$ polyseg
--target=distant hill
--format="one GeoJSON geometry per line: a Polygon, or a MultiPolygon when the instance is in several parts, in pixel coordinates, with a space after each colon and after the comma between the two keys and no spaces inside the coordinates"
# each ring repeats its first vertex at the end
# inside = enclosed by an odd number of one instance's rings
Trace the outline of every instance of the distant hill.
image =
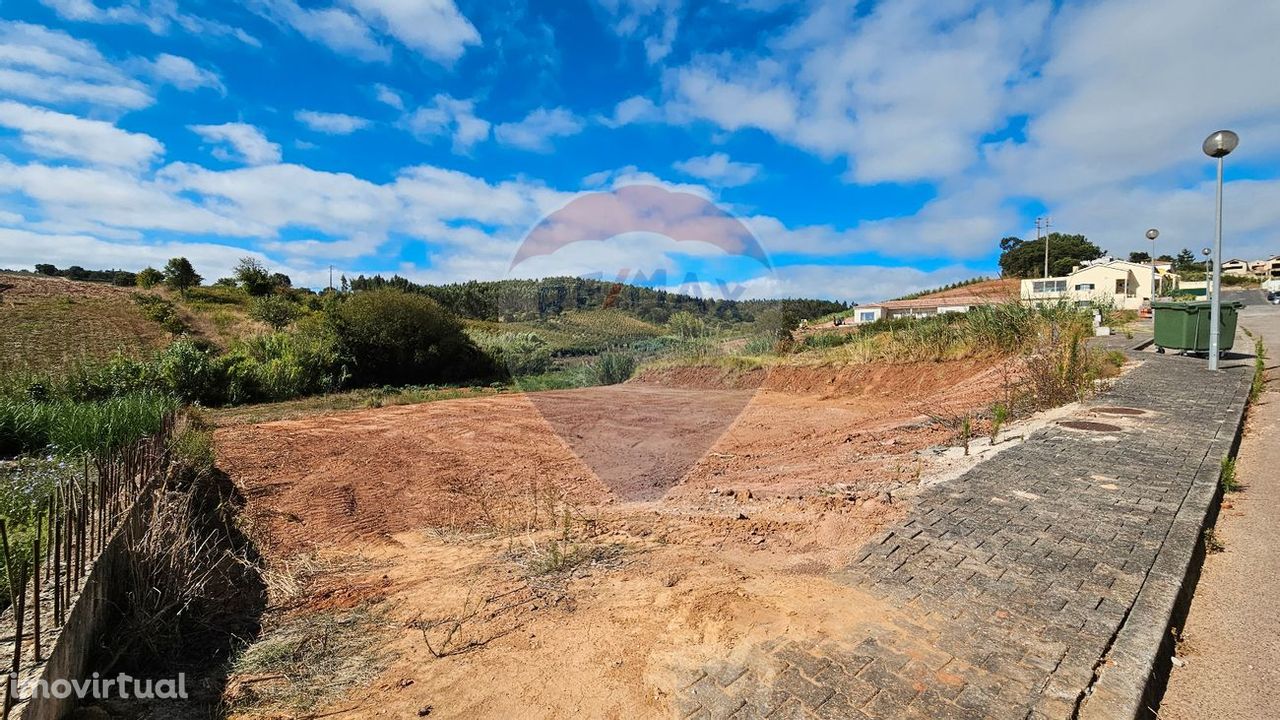
{"type": "Polygon", "coordinates": [[[664,323],[675,312],[688,312],[703,318],[714,318],[730,322],[753,322],[759,313],[772,309],[780,310],[800,319],[813,318],[848,309],[848,303],[814,299],[742,300],[714,300],[633,285],[573,277],[557,277],[534,280],[475,281],[443,285],[419,285],[402,277],[360,276],[349,282],[352,291],[389,287],[426,294],[460,316],[468,319],[490,321],[518,321],[553,317],[565,312],[611,309],[623,311],[649,322],[664,323]]]}

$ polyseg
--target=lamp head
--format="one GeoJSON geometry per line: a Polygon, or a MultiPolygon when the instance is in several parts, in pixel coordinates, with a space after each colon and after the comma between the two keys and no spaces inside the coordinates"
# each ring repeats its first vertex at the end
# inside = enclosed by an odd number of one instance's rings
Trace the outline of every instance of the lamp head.
{"type": "Polygon", "coordinates": [[[1208,257],[1212,254],[1212,249],[1207,247],[1201,250],[1203,256],[1208,257]]]}
{"type": "Polygon", "coordinates": [[[1159,230],[1152,228],[1147,230],[1145,234],[1147,239],[1151,240],[1155,240],[1159,235],[1159,230]]]}
{"type": "Polygon", "coordinates": [[[1237,134],[1228,130],[1219,130],[1208,136],[1203,143],[1202,148],[1205,154],[1214,158],[1222,158],[1229,154],[1238,146],[1239,138],[1237,134]]]}

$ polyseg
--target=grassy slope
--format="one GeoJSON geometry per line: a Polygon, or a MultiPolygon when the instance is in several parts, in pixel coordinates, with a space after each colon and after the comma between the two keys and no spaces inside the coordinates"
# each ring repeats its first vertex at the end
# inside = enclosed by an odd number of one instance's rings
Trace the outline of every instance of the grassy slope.
{"type": "Polygon", "coordinates": [[[133,299],[136,294],[149,291],[173,301],[193,334],[223,345],[257,328],[247,317],[247,298],[239,290],[223,288],[200,288],[186,301],[161,288],[150,291],[22,274],[0,274],[0,349],[0,370],[58,371],[82,359],[102,359],[119,351],[136,357],[166,346],[173,337],[158,323],[150,319],[133,299]]]}
{"type": "Polygon", "coordinates": [[[162,347],[169,339],[168,333],[158,324],[148,319],[132,299],[130,290],[98,284],[0,274],[0,285],[8,286],[0,295],[0,325],[5,329],[0,334],[0,369],[56,370],[84,358],[102,358],[119,351],[137,355],[162,347]]]}

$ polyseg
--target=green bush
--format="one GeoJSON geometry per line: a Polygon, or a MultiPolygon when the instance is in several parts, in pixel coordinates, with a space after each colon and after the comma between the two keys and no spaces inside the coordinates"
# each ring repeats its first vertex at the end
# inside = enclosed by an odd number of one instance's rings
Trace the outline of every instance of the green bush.
{"type": "Polygon", "coordinates": [[[170,344],[156,359],[157,370],[166,388],[184,401],[214,405],[222,402],[225,395],[225,378],[219,361],[213,349],[207,345],[190,339],[180,339],[170,344]]]}
{"type": "Polygon", "coordinates": [[[133,299],[141,307],[144,315],[153,321],[158,323],[173,335],[179,335],[189,331],[189,327],[179,314],[175,305],[170,301],[155,295],[147,294],[136,294],[133,299]]]}
{"type": "Polygon", "coordinates": [[[334,308],[332,316],[342,351],[351,360],[353,380],[360,385],[399,385],[493,377],[499,374],[495,363],[478,348],[464,332],[461,322],[430,298],[391,289],[382,289],[356,293],[334,308]]]}
{"type": "Polygon", "coordinates": [[[300,312],[299,306],[286,295],[272,294],[254,298],[250,306],[249,313],[252,318],[266,324],[275,330],[280,330],[291,324],[298,316],[300,312]]]}
{"type": "Polygon", "coordinates": [[[552,367],[552,355],[550,345],[538,334],[529,332],[518,332],[514,333],[490,334],[484,333],[478,334],[473,338],[480,349],[506,368],[512,376],[522,376],[535,375],[547,372],[552,367]]]}
{"type": "Polygon", "coordinates": [[[592,362],[585,366],[585,371],[591,383],[599,385],[610,385],[625,382],[634,374],[636,367],[636,359],[633,353],[618,351],[609,351],[602,354],[592,362]]]}
{"type": "Polygon", "coordinates": [[[336,391],[348,381],[346,363],[339,353],[337,336],[329,324],[319,317],[303,319],[293,333],[277,332],[254,337],[237,344],[221,360],[226,383],[225,400],[232,403],[281,400],[312,394],[336,391]]]}

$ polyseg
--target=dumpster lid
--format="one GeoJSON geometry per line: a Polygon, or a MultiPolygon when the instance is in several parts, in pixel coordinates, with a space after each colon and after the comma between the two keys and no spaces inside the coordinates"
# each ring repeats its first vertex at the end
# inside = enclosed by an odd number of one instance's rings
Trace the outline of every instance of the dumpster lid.
{"type": "MultiPolygon", "coordinates": [[[[1190,301],[1186,302],[1164,301],[1156,301],[1151,303],[1151,307],[1155,309],[1188,310],[1212,309],[1212,301],[1190,301]]],[[[1244,306],[1244,303],[1240,301],[1221,301],[1221,307],[1228,307],[1238,309],[1244,306]]]]}

